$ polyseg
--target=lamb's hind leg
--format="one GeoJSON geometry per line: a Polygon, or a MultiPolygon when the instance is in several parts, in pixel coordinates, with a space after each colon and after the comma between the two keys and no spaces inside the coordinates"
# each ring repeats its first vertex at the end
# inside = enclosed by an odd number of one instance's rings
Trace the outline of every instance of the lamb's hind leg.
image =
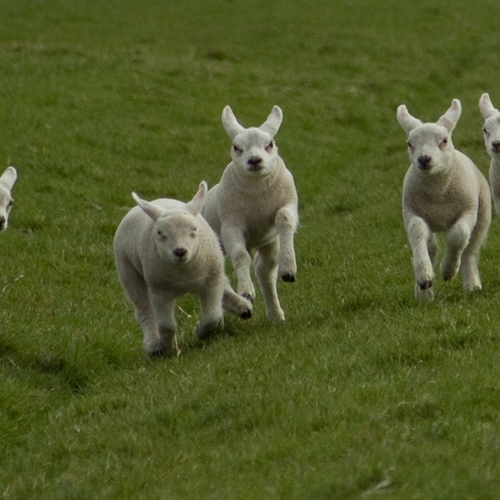
{"type": "Polygon", "coordinates": [[[223,316],[222,308],[222,304],[224,288],[224,284],[223,279],[207,284],[206,288],[200,293],[200,298],[202,311],[202,315],[195,328],[195,333],[199,339],[205,338],[209,333],[215,329],[222,320],[223,316]]]}
{"type": "Polygon", "coordinates": [[[285,319],[284,313],[280,305],[278,297],[277,288],[278,263],[277,258],[279,250],[279,241],[276,237],[272,243],[259,248],[255,257],[255,268],[256,272],[266,305],[267,317],[271,320],[281,321],[285,319]]]}
{"type": "Polygon", "coordinates": [[[462,257],[462,261],[460,270],[463,278],[463,285],[465,290],[473,290],[482,288],[480,276],[478,267],[481,247],[487,237],[487,233],[491,222],[491,200],[489,191],[486,186],[484,190],[484,194],[481,198],[478,213],[477,223],[473,231],[468,245],[463,252],[462,257]]]}
{"type": "Polygon", "coordinates": [[[445,280],[450,280],[454,278],[458,272],[461,266],[462,255],[469,242],[471,235],[471,226],[468,220],[466,218],[458,220],[448,232],[446,236],[448,248],[446,255],[441,265],[441,272],[445,280]]]}
{"type": "Polygon", "coordinates": [[[168,353],[172,349],[177,326],[175,318],[175,301],[176,297],[173,294],[162,291],[158,292],[150,291],[151,302],[158,328],[158,348],[151,354],[163,354],[168,353]]]}

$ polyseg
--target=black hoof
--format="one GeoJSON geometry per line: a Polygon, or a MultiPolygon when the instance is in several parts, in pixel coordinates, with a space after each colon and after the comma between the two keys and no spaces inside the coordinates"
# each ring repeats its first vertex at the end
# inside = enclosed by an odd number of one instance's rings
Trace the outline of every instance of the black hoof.
{"type": "Polygon", "coordinates": [[[424,280],[426,281],[419,282],[418,285],[421,290],[425,290],[431,288],[433,283],[432,280],[424,280]]]}
{"type": "Polygon", "coordinates": [[[170,349],[166,348],[167,349],[159,349],[149,353],[149,357],[154,359],[163,358],[170,356],[174,350],[170,349]]]}
{"type": "Polygon", "coordinates": [[[295,282],[295,275],[294,275],[290,273],[287,273],[282,276],[282,280],[286,282],[295,282]]]}
{"type": "Polygon", "coordinates": [[[246,320],[251,318],[252,316],[252,311],[249,309],[245,310],[240,316],[241,319],[246,320]]]}

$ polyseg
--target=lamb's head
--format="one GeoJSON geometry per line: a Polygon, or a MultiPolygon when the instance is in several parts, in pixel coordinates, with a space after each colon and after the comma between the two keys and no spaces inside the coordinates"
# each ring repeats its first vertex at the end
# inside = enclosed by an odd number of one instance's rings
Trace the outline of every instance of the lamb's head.
{"type": "Polygon", "coordinates": [[[11,193],[14,184],[17,178],[17,170],[13,167],[8,167],[0,177],[0,232],[8,228],[8,220],[13,200],[11,193]]]}
{"type": "Polygon", "coordinates": [[[256,177],[269,175],[275,168],[278,155],[278,149],[274,141],[274,137],[280,127],[283,117],[282,111],[278,106],[274,106],[272,111],[264,123],[259,127],[245,128],[239,124],[233,112],[229,106],[225,106],[222,115],[222,123],[228,135],[231,139],[233,143],[231,152],[231,156],[238,175],[246,177],[256,177]]]}
{"type": "Polygon", "coordinates": [[[166,209],[155,204],[141,199],[134,192],[132,195],[137,203],[142,209],[154,222],[154,236],[157,249],[162,258],[173,263],[187,263],[195,256],[198,248],[199,240],[199,231],[200,219],[197,217],[201,210],[206,200],[208,191],[207,185],[204,180],[200,185],[199,189],[193,199],[182,208],[170,209],[166,209]]]}
{"type": "Polygon", "coordinates": [[[399,106],[397,112],[397,118],[401,126],[408,134],[408,150],[411,163],[414,168],[426,175],[436,174],[450,167],[454,157],[455,152],[452,140],[452,133],[461,114],[461,104],[458,99],[454,99],[451,106],[446,112],[436,123],[424,123],[410,115],[405,105],[399,106]]]}
{"type": "Polygon", "coordinates": [[[482,115],[485,120],[483,128],[485,143],[488,154],[494,159],[500,160],[500,112],[493,106],[488,93],[484,93],[479,100],[479,107],[482,115]]]}

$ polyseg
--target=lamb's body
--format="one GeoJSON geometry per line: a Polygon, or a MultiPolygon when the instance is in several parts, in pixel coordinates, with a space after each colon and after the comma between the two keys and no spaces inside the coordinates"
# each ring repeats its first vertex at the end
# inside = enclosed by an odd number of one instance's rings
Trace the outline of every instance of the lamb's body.
{"type": "Polygon", "coordinates": [[[491,159],[489,173],[489,177],[491,190],[496,212],[500,217],[500,112],[493,105],[490,99],[489,94],[485,93],[480,97],[479,105],[481,113],[485,121],[483,129],[486,149],[491,159]]]}
{"type": "Polygon", "coordinates": [[[13,201],[11,191],[17,179],[17,170],[11,166],[4,171],[0,177],[0,231],[7,229],[10,212],[13,201]]]}
{"type": "Polygon", "coordinates": [[[461,270],[465,290],[482,288],[478,268],[480,248],[486,237],[491,220],[491,203],[489,187],[485,178],[470,159],[455,149],[451,141],[451,134],[460,115],[461,109],[459,100],[454,100],[451,109],[436,123],[424,124],[410,115],[404,106],[398,107],[398,121],[409,134],[409,155],[412,163],[405,177],[403,189],[403,218],[409,241],[412,248],[416,283],[416,295],[420,300],[433,301],[434,264],[437,251],[436,232],[446,232],[448,250],[440,268],[445,280],[450,280],[461,270]]]}
{"type": "Polygon", "coordinates": [[[278,237],[278,231],[276,225],[276,215],[280,209],[293,202],[293,209],[296,210],[297,198],[293,177],[286,168],[282,159],[278,157],[275,170],[269,177],[261,180],[256,178],[254,183],[238,177],[233,168],[226,168],[219,183],[209,191],[209,197],[203,211],[204,216],[217,234],[222,234],[222,222],[239,227],[244,234],[246,245],[251,249],[257,248],[270,243],[278,237]]]}
{"type": "Polygon", "coordinates": [[[248,317],[251,305],[232,291],[224,273],[224,259],[217,237],[199,213],[206,198],[206,184],[202,183],[197,194],[190,203],[186,204],[176,200],[162,199],[149,203],[136,197],[139,206],[132,209],[123,219],[117,230],[114,241],[114,248],[117,270],[124,289],[136,308],[136,315],[144,334],[144,349],[149,354],[161,353],[171,348],[176,329],[176,323],[174,314],[175,300],[186,293],[193,293],[201,298],[202,316],[196,327],[197,336],[203,337],[222,320],[223,294],[231,311],[243,317],[248,317]]]}
{"type": "Polygon", "coordinates": [[[284,320],[284,314],[278,299],[276,284],[278,273],[284,281],[295,281],[296,265],[293,241],[298,222],[298,199],[292,174],[287,169],[277,150],[273,138],[282,120],[281,110],[276,106],[265,123],[259,128],[246,129],[239,125],[230,108],[226,107],[223,113],[223,124],[233,142],[232,161],[226,168],[219,183],[211,189],[202,214],[220,238],[225,251],[230,257],[238,278],[238,293],[253,301],[256,293],[250,275],[251,261],[250,251],[256,249],[255,264],[256,273],[265,300],[268,318],[276,320],[284,320]]]}
{"type": "Polygon", "coordinates": [[[462,213],[469,213],[471,220],[475,225],[476,218],[481,221],[484,217],[483,212],[488,210],[488,205],[483,198],[489,189],[485,178],[472,161],[457,149],[455,153],[456,157],[448,172],[441,175],[422,175],[413,168],[410,168],[405,177],[403,191],[403,212],[405,221],[410,221],[413,216],[418,216],[425,220],[432,232],[447,232],[455,224],[462,213]]]}

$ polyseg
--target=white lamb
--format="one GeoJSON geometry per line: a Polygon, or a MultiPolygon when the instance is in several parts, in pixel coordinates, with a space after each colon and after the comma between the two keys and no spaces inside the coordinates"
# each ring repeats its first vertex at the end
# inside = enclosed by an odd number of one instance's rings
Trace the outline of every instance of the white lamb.
{"type": "Polygon", "coordinates": [[[9,216],[13,200],[11,192],[14,185],[17,179],[17,172],[14,167],[10,166],[3,173],[0,177],[0,231],[7,229],[9,216]]]}
{"type": "Polygon", "coordinates": [[[408,148],[411,165],[404,179],[403,194],[403,215],[405,227],[413,253],[413,261],[416,283],[416,297],[423,301],[432,301],[434,297],[433,288],[434,273],[433,269],[437,251],[436,232],[445,232],[448,246],[447,253],[441,265],[441,272],[445,280],[451,280],[460,269],[465,290],[482,288],[478,268],[480,248],[486,237],[491,220],[491,203],[489,186],[485,178],[470,159],[455,149],[452,143],[451,134],[461,114],[461,102],[454,98],[451,108],[435,123],[423,123],[410,115],[406,107],[402,104],[397,111],[397,118],[401,126],[408,134],[408,148]]]}
{"type": "Polygon", "coordinates": [[[222,123],[233,143],[231,153],[232,161],[226,168],[219,183],[210,190],[203,214],[211,226],[220,237],[225,252],[230,256],[238,281],[238,293],[254,303],[255,291],[251,278],[251,250],[256,249],[255,270],[265,301],[268,319],[284,320],[285,316],[279,302],[276,283],[278,274],[286,282],[295,282],[297,269],[294,246],[294,235],[298,222],[298,199],[293,177],[278,153],[278,149],[273,139],[281,124],[283,117],[281,109],[276,105],[265,122],[258,128],[245,128],[238,123],[230,107],[226,105],[222,114],[222,123]]]}
{"type": "Polygon", "coordinates": [[[483,129],[486,148],[491,160],[489,172],[489,178],[496,212],[500,217],[500,112],[493,106],[488,93],[484,93],[479,100],[479,107],[482,115],[485,120],[483,129]]]}
{"type": "Polygon", "coordinates": [[[169,199],[160,199],[150,202],[141,199],[133,192],[133,196],[138,205],[128,212],[118,227],[113,243],[117,270],[123,287],[136,309],[136,317],[142,328],[144,336],[144,350],[151,355],[159,355],[169,351],[172,347],[176,329],[176,323],[174,314],[175,302],[178,297],[187,293],[192,293],[200,297],[202,312],[201,318],[194,329],[199,338],[203,338],[221,322],[224,308],[244,318],[251,317],[251,304],[232,290],[224,273],[224,257],[217,238],[200,213],[207,197],[208,188],[204,180],[193,199],[187,203],[169,199]]]}

